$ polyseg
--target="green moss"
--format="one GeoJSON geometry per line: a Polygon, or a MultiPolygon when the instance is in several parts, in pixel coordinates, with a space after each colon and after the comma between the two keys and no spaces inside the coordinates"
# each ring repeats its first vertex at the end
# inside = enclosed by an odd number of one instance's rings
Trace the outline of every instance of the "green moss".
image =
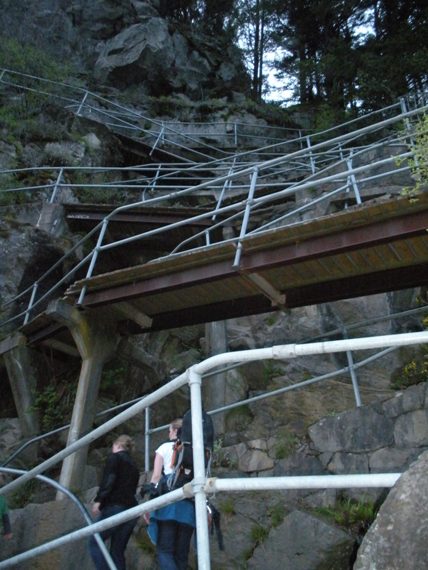
{"type": "Polygon", "coordinates": [[[24,508],[26,506],[31,502],[35,492],[39,486],[39,482],[35,479],[32,479],[21,486],[14,492],[12,493],[8,503],[9,508],[14,509],[24,508]]]}
{"type": "Polygon", "coordinates": [[[145,529],[141,529],[136,538],[136,543],[138,548],[145,553],[150,555],[155,556],[156,552],[155,545],[151,541],[145,529]]]}
{"type": "Polygon", "coordinates": [[[263,378],[265,386],[269,384],[270,381],[274,378],[282,375],[283,373],[282,369],[272,360],[266,360],[263,364],[263,378]]]}
{"type": "Polygon", "coordinates": [[[61,62],[45,51],[39,49],[28,43],[21,43],[13,38],[2,37],[2,49],[0,52],[0,67],[22,72],[29,75],[40,76],[54,81],[61,82],[74,72],[77,76],[77,70],[75,70],[69,65],[61,62]]]}
{"type": "Polygon", "coordinates": [[[245,405],[228,411],[225,418],[226,431],[236,431],[240,432],[245,430],[254,417],[249,407],[245,405]]]}
{"type": "Polygon", "coordinates": [[[277,442],[274,449],[275,459],[279,460],[284,459],[292,454],[295,450],[299,442],[299,441],[296,435],[285,428],[281,428],[278,432],[277,442]]]}

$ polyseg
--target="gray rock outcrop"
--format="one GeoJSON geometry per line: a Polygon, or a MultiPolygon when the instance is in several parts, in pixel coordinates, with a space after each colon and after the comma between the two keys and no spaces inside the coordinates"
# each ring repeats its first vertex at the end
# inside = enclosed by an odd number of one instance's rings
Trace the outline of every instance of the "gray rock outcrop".
{"type": "Polygon", "coordinates": [[[279,566],[283,570],[299,570],[318,569],[341,570],[347,566],[353,547],[353,538],[342,530],[312,515],[296,510],[286,517],[281,525],[273,529],[270,533],[268,539],[256,548],[248,565],[248,570],[278,570],[279,566]]]}
{"type": "Polygon", "coordinates": [[[428,567],[428,551],[427,547],[428,533],[428,452],[424,452],[399,479],[383,504],[374,523],[367,533],[358,552],[354,570],[421,570],[428,567]]]}
{"type": "Polygon", "coordinates": [[[45,51],[61,61],[73,63],[97,82],[108,83],[122,89],[130,85],[139,87],[141,95],[164,96],[170,93],[183,93],[200,98],[210,92],[216,95],[229,95],[232,91],[243,92],[248,88],[249,83],[240,52],[232,46],[226,45],[219,37],[206,36],[202,31],[173,29],[168,19],[164,18],[159,10],[159,2],[131,0],[120,2],[112,0],[79,0],[75,2],[44,0],[36,4],[25,0],[20,3],[5,1],[0,18],[0,30],[6,35],[45,51]]]}

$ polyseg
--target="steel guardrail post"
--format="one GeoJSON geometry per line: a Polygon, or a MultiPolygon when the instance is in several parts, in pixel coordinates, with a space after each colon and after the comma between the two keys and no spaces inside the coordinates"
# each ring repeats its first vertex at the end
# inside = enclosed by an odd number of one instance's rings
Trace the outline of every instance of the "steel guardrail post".
{"type": "Polygon", "coordinates": [[[202,377],[193,367],[189,369],[188,380],[190,388],[192,433],[193,462],[194,468],[194,477],[192,483],[192,487],[194,496],[197,531],[196,531],[198,567],[199,570],[210,570],[210,554],[208,525],[206,503],[206,495],[205,488],[206,480],[203,435],[202,398],[201,393],[202,377]]]}
{"type": "Polygon", "coordinates": [[[61,167],[61,168],[58,175],[54,185],[51,197],[48,203],[52,204],[55,200],[58,190],[58,189],[61,185],[61,181],[63,176],[64,168],[65,167],[61,167]]]}
{"type": "MultiPolygon", "coordinates": [[[[107,229],[109,220],[106,218],[104,218],[98,239],[95,247],[92,254],[92,258],[86,275],[86,279],[89,279],[92,275],[97,259],[103,239],[107,229]]],[[[84,285],[79,296],[77,303],[77,305],[82,305],[84,297],[86,295],[87,287],[88,286],[84,285]]]]}
{"type": "Polygon", "coordinates": [[[237,269],[239,266],[242,253],[242,241],[245,237],[246,233],[251,212],[252,205],[257,182],[258,172],[258,165],[253,170],[248,196],[246,203],[242,225],[234,261],[232,267],[237,269]]]}
{"type": "Polygon", "coordinates": [[[33,285],[30,300],[25,314],[24,323],[25,326],[28,322],[30,317],[30,315],[36,294],[38,289],[39,283],[36,281],[33,285]]]}
{"type": "Polygon", "coordinates": [[[144,436],[145,444],[145,470],[147,473],[150,469],[150,421],[151,409],[149,405],[145,410],[145,432],[144,436]]]}
{"type": "Polygon", "coordinates": [[[87,97],[89,96],[89,91],[85,91],[85,93],[82,100],[79,105],[78,109],[76,113],[77,116],[81,116],[81,113],[84,105],[85,105],[87,97]]]}

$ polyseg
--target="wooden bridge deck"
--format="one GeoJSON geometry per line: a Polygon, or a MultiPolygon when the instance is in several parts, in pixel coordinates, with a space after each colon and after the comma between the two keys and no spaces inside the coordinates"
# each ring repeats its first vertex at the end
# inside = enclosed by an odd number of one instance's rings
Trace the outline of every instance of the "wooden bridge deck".
{"type": "Polygon", "coordinates": [[[233,267],[236,245],[231,242],[217,244],[78,281],[67,290],[66,297],[74,304],[83,286],[88,288],[82,307],[87,309],[126,303],[130,304],[134,313],[149,317],[147,326],[130,326],[130,332],[146,332],[272,311],[281,308],[291,308],[419,286],[428,285],[428,193],[424,192],[415,199],[404,198],[385,198],[320,218],[266,231],[246,238],[239,270],[233,267]]]}

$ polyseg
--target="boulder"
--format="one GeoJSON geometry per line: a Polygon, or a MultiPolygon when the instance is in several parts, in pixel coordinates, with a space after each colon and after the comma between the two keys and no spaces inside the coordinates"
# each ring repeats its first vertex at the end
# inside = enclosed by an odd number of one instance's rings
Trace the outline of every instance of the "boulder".
{"type": "Polygon", "coordinates": [[[166,93],[172,90],[191,92],[198,90],[202,83],[206,82],[211,69],[206,58],[201,55],[197,50],[191,48],[187,39],[177,31],[170,33],[166,20],[156,17],[151,17],[142,22],[133,25],[125,29],[105,43],[104,47],[95,65],[95,75],[102,82],[108,81],[121,86],[139,83],[145,83],[152,93],[166,93]]]}
{"type": "Polygon", "coordinates": [[[380,413],[373,407],[359,408],[330,417],[324,418],[309,428],[309,435],[316,447],[323,452],[335,452],[339,451],[352,452],[359,452],[384,447],[392,444],[393,440],[392,428],[393,424],[391,420],[380,413]]]}
{"type": "Polygon", "coordinates": [[[353,570],[408,570],[428,568],[428,552],[427,547],[428,531],[428,453],[426,450],[400,478],[390,492],[382,506],[374,523],[366,534],[357,554],[357,558],[353,570]]]}
{"type": "Polygon", "coordinates": [[[305,570],[314,569],[342,570],[348,567],[354,544],[353,538],[345,532],[312,515],[296,510],[289,514],[279,526],[270,530],[267,539],[257,546],[248,564],[248,570],[278,570],[279,566],[283,570],[305,570]]]}

